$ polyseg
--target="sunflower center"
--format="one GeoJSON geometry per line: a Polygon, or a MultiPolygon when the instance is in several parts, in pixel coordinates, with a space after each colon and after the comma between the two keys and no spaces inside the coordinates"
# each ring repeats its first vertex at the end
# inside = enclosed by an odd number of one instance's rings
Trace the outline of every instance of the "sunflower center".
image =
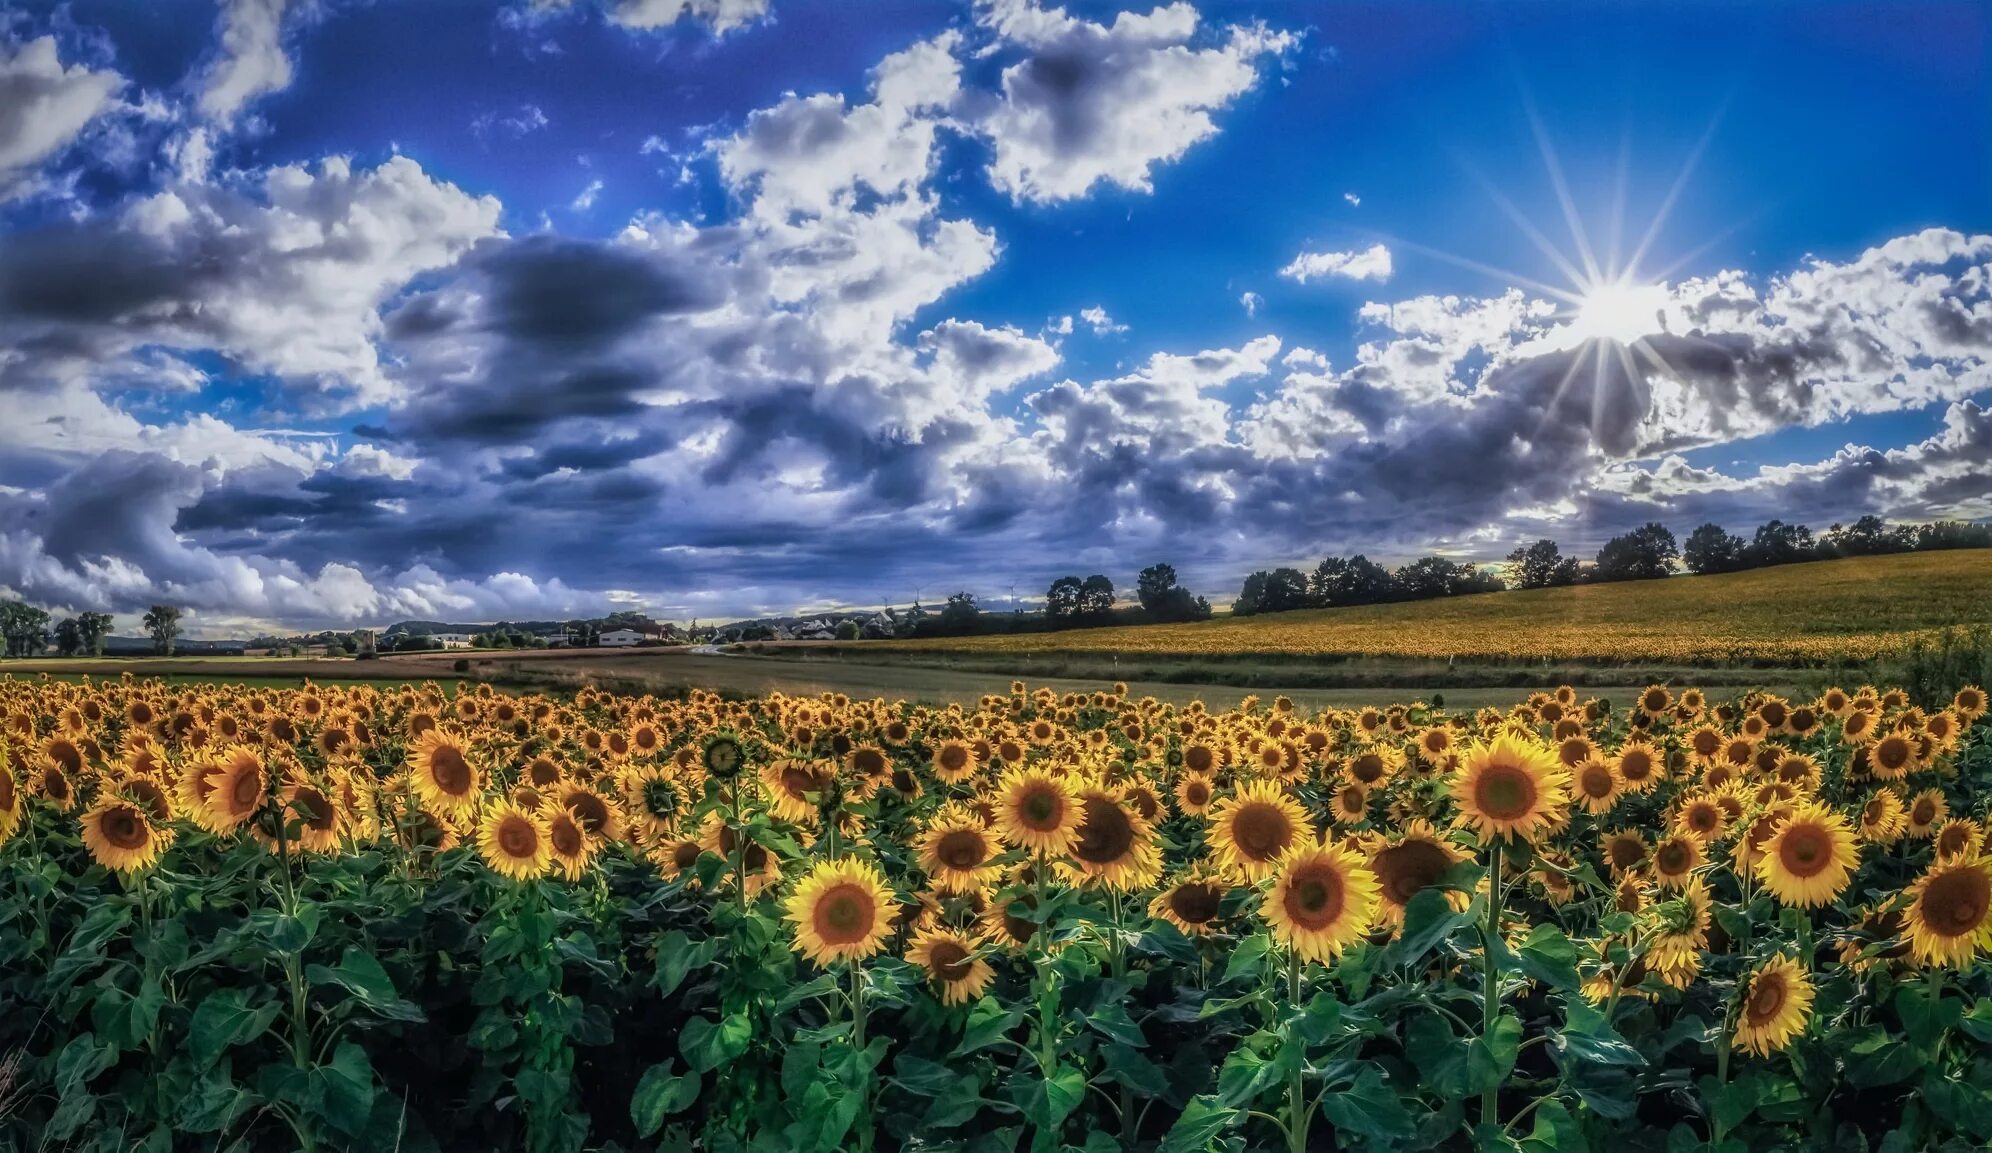
{"type": "Polygon", "coordinates": [[[661,819],[669,819],[676,816],[679,802],[679,798],[676,788],[670,781],[659,779],[645,783],[643,794],[645,808],[654,817],[661,819]]]}
{"type": "Polygon", "coordinates": [[[1349,770],[1351,777],[1358,782],[1369,784],[1380,780],[1384,774],[1384,763],[1382,758],[1374,753],[1365,753],[1351,762],[1349,770]]]}
{"type": "Polygon", "coordinates": [[[852,764],[855,771],[865,776],[875,776],[883,774],[887,766],[887,762],[883,753],[875,749],[865,748],[857,751],[853,758],[852,764]]]}
{"type": "Polygon", "coordinates": [[[1585,794],[1591,797],[1601,799],[1611,795],[1614,783],[1610,769],[1604,765],[1595,762],[1586,765],[1580,774],[1579,783],[1585,794]]]}
{"type": "Polygon", "coordinates": [[[1477,780],[1474,795],[1477,806],[1490,817],[1498,821],[1516,821],[1529,814],[1537,798],[1536,784],[1528,772],[1515,766],[1495,765],[1485,770],[1477,780]]]}
{"type": "Polygon", "coordinates": [[[1752,983],[1748,1002],[1747,1011],[1751,1024],[1758,1025],[1768,1023],[1777,1017],[1786,1000],[1786,990],[1783,978],[1775,974],[1760,974],[1752,983]]]}
{"type": "Polygon", "coordinates": [[[578,824],[570,819],[557,819],[550,825],[550,838],[554,851],[563,856],[571,857],[580,854],[583,841],[583,833],[578,824]]]}
{"type": "Polygon", "coordinates": [[[982,833],[971,829],[957,829],[944,834],[936,844],[935,855],[947,868],[964,871],[980,867],[987,858],[987,846],[982,833]]]}
{"type": "Polygon", "coordinates": [[[1612,839],[1609,849],[1612,864],[1622,870],[1631,868],[1639,864],[1646,856],[1645,846],[1635,837],[1627,836],[1619,836],[1612,839]]]}
{"type": "Polygon", "coordinates": [[[1968,825],[1954,824],[1945,828],[1939,835],[1936,842],[1936,851],[1939,856],[1947,856],[1961,851],[1967,846],[1970,833],[1968,825]]]}
{"type": "Polygon", "coordinates": [[[78,747],[66,740],[58,740],[50,743],[48,755],[64,772],[80,772],[83,765],[82,755],[78,747]]]}
{"type": "Polygon", "coordinates": [[[1108,865],[1122,860],[1134,846],[1135,828],[1128,812],[1108,797],[1093,796],[1085,798],[1078,838],[1072,849],[1073,855],[1083,862],[1094,865],[1108,865]]]}
{"type": "Polygon", "coordinates": [[[305,819],[306,825],[314,831],[327,832],[333,828],[335,819],[334,806],[324,794],[313,788],[299,788],[293,798],[292,805],[305,819]]]}
{"type": "Polygon", "coordinates": [[[443,793],[454,797],[466,796],[471,790],[472,778],[470,767],[460,751],[445,744],[434,749],[429,758],[428,766],[431,779],[443,793]]]}
{"type": "Polygon", "coordinates": [[[689,841],[681,841],[674,846],[672,852],[672,859],[674,867],[680,871],[694,867],[702,851],[697,843],[689,841]]]}
{"type": "Polygon", "coordinates": [[[935,976],[945,982],[957,982],[967,978],[971,970],[968,950],[954,940],[944,940],[933,945],[929,952],[929,962],[935,976]]]}
{"type": "Polygon", "coordinates": [[[812,919],[815,930],[825,943],[833,946],[852,944],[867,938],[876,922],[877,908],[870,893],[863,886],[850,882],[842,882],[828,888],[815,902],[812,919]]]}
{"type": "Polygon", "coordinates": [[[1992,880],[1981,867],[1962,867],[1934,877],[1925,887],[1921,902],[1925,921],[1938,933],[1945,936],[1958,936],[1973,931],[1983,923],[1992,904],[1992,880]]]}
{"type": "Polygon", "coordinates": [[[514,815],[504,819],[499,826],[496,839],[502,851],[509,857],[517,859],[529,859],[538,853],[539,845],[539,833],[527,819],[514,815]]]}
{"type": "Polygon", "coordinates": [[[1210,798],[1210,790],[1207,784],[1199,780],[1190,782],[1185,788],[1184,792],[1185,798],[1190,804],[1200,806],[1207,803],[1210,798]]]}
{"type": "Polygon", "coordinates": [[[791,797],[797,800],[807,800],[809,794],[818,790],[820,786],[816,774],[800,766],[791,766],[783,771],[780,778],[783,790],[791,797]]]}
{"type": "Polygon", "coordinates": [[[1065,806],[1063,799],[1056,790],[1047,786],[1036,786],[1027,792],[1016,807],[1020,821],[1034,831],[1043,832],[1057,830],[1064,820],[1065,806]]]}
{"type": "Polygon", "coordinates": [[[1193,772],[1201,774],[1206,772],[1211,768],[1213,760],[1213,752],[1208,748],[1201,745],[1192,745],[1184,752],[1184,765],[1193,772]]]}
{"type": "Polygon", "coordinates": [[[0,813],[9,813],[15,808],[15,786],[12,774],[4,765],[0,765],[0,813]]]}
{"type": "Polygon", "coordinates": [[[1832,839],[1827,831],[1809,823],[1788,828],[1780,842],[1779,857],[1786,870],[1801,878],[1813,877],[1824,871],[1831,864],[1833,853],[1832,839]]]}
{"type": "Polygon", "coordinates": [[[1674,876],[1686,872],[1691,863],[1692,855],[1688,847],[1675,839],[1664,844],[1655,852],[1655,862],[1658,869],[1663,875],[1674,876]]]}
{"type": "Polygon", "coordinates": [[[1404,905],[1419,892],[1438,882],[1451,867],[1451,857],[1439,846],[1423,840],[1409,840],[1378,853],[1374,861],[1383,894],[1396,905],[1404,905]]]}
{"type": "Polygon", "coordinates": [[[1290,880],[1284,902],[1286,911],[1295,924],[1306,930],[1320,930],[1333,925],[1340,917],[1344,904],[1343,882],[1339,872],[1331,867],[1319,866],[1302,866],[1290,880]]]}
{"type": "Polygon", "coordinates": [[[937,759],[938,766],[942,771],[952,774],[962,772],[967,766],[969,754],[966,746],[950,744],[942,748],[937,759]]]}
{"type": "Polygon", "coordinates": [[[605,799],[586,791],[578,791],[566,797],[564,807],[574,814],[588,832],[599,832],[607,823],[610,815],[605,799]]]}
{"type": "Polygon", "coordinates": [[[1711,832],[1719,822],[1719,811],[1712,805],[1697,803],[1689,808],[1686,815],[1686,825],[1697,832],[1711,832]]]}
{"type": "Polygon", "coordinates": [[[1253,802],[1239,807],[1232,820],[1232,838],[1241,854],[1254,861],[1269,861],[1283,853],[1293,838],[1294,830],[1286,815],[1277,805],[1261,802],[1253,802]]]}
{"type": "Polygon", "coordinates": [[[1169,895],[1168,907],[1178,918],[1192,925],[1201,925],[1214,920],[1219,914],[1223,893],[1218,887],[1203,882],[1193,882],[1179,885],[1169,895]]]}
{"type": "Polygon", "coordinates": [[[143,819],[136,809],[126,806],[120,806],[107,811],[100,820],[100,831],[109,843],[120,850],[135,850],[143,848],[150,840],[150,832],[143,819]]]}
{"type": "Polygon", "coordinates": [[[1622,755],[1620,762],[1620,771],[1630,781],[1644,780],[1652,771],[1653,763],[1650,757],[1642,751],[1630,751],[1622,755]]]}
{"type": "Polygon", "coordinates": [[[1927,798],[1921,798],[1914,805],[1911,815],[1914,822],[1920,825],[1927,825],[1934,822],[1936,818],[1936,807],[1933,801],[1927,798]]]}
{"type": "Polygon", "coordinates": [[[251,766],[241,766],[236,775],[231,792],[231,799],[237,812],[244,811],[257,805],[261,800],[263,784],[259,768],[251,766]]]}

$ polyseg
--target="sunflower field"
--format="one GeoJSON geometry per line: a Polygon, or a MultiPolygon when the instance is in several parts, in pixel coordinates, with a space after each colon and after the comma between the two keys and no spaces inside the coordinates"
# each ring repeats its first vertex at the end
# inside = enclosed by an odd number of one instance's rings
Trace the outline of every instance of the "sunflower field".
{"type": "Polygon", "coordinates": [[[1992,1145],[1992,746],[1982,688],[1934,702],[1869,687],[1799,701],[1654,685],[1627,711],[1564,689],[1475,714],[1410,704],[1312,713],[1250,697],[1228,712],[1130,697],[1123,687],[1064,696],[1018,684],[971,707],[842,698],[498,694],[486,686],[240,688],[0,679],[0,1148],[106,1150],[1165,1150],[1978,1150],[1992,1145]]]}

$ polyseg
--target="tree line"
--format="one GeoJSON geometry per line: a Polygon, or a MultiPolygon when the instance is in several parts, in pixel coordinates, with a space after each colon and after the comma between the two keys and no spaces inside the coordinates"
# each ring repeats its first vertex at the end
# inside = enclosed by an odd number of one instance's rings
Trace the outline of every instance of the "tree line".
{"type": "MultiPolygon", "coordinates": [[[[0,601],[0,639],[4,639],[4,656],[15,658],[40,657],[53,645],[60,657],[103,656],[114,618],[108,613],[87,611],[53,622],[49,612],[20,601],[0,601]]],[[[179,632],[180,608],[164,604],[152,606],[142,618],[157,654],[171,656],[179,632]]]]}
{"type": "Polygon", "coordinates": [[[1428,555],[1392,571],[1360,554],[1349,557],[1329,556],[1309,574],[1291,566],[1249,573],[1231,611],[1239,615],[1417,600],[1482,592],[1664,578],[1683,568],[1695,574],[1722,573],[1788,563],[1900,552],[1992,547],[1992,525],[1954,521],[1894,526],[1871,514],[1848,525],[1836,524],[1816,537],[1808,527],[1773,519],[1747,539],[1710,522],[1697,527],[1682,544],[1666,526],[1653,522],[1607,540],[1589,564],[1563,554],[1556,540],[1542,539],[1514,548],[1497,574],[1484,567],[1428,555]]]}

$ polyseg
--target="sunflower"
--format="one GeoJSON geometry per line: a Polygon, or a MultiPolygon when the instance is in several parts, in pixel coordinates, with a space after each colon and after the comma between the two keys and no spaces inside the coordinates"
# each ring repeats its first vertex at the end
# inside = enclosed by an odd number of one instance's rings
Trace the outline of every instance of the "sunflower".
{"type": "Polygon", "coordinates": [[[1969,852],[1975,855],[1981,840],[1981,831],[1977,822],[1963,818],[1952,818],[1937,829],[1932,839],[1934,857],[1939,860],[1969,852]]]}
{"type": "Polygon", "coordinates": [[[602,841],[617,841],[624,835],[622,815],[614,804],[599,792],[583,784],[570,784],[558,794],[560,806],[573,813],[588,835],[602,841]]]}
{"type": "Polygon", "coordinates": [[[891,912],[896,899],[875,867],[864,861],[849,859],[838,861],[819,861],[784,902],[785,918],[795,925],[794,949],[819,965],[860,960],[879,952],[891,931],[891,912]]]}
{"type": "Polygon", "coordinates": [[[1891,844],[1902,837],[1907,827],[1907,817],[1900,797],[1892,790],[1884,788],[1875,791],[1862,806],[1858,820],[1858,827],[1863,840],[1880,845],[1891,844]]]}
{"type": "Polygon", "coordinates": [[[1178,808],[1184,815],[1201,816],[1210,811],[1215,795],[1215,788],[1211,778],[1195,773],[1187,773],[1179,781],[1174,792],[1178,808]]]}
{"type": "Polygon", "coordinates": [[[927,928],[917,932],[910,943],[906,955],[906,960],[924,971],[939,990],[941,1002],[949,1006],[963,1004],[980,997],[994,978],[994,970],[978,953],[981,942],[973,935],[946,928],[927,928]]]}
{"type": "Polygon", "coordinates": [[[793,824],[814,825],[819,820],[821,802],[834,783],[834,774],[829,765],[789,758],[769,762],[759,773],[765,793],[770,799],[772,812],[779,819],[793,824]]]}
{"type": "Polygon", "coordinates": [[[1949,809],[1947,799],[1941,791],[1935,788],[1928,788],[1916,794],[1907,804],[1905,810],[1906,822],[1904,831],[1909,837],[1922,838],[1932,837],[1937,827],[1949,817],[1949,809]]]}
{"type": "Polygon", "coordinates": [[[552,859],[566,881],[578,881],[597,850],[598,842],[584,827],[580,819],[570,810],[556,806],[546,820],[547,839],[552,859]]]}
{"type": "Polygon", "coordinates": [[[508,802],[488,808],[477,826],[476,843],[479,852],[491,870],[514,880],[528,880],[546,872],[552,859],[551,839],[545,819],[513,803],[508,802]]]}
{"type": "Polygon", "coordinates": [[[82,818],[82,841],[98,865],[119,873],[135,873],[151,865],[165,848],[167,836],[155,828],[141,805],[106,794],[82,818]]]}
{"type": "Polygon", "coordinates": [[[1906,890],[1909,943],[1918,960],[1928,965],[1961,966],[1969,963],[1979,951],[1992,949],[1992,857],[1961,855],[1938,860],[1906,890]]]}
{"type": "Polygon", "coordinates": [[[328,792],[307,781],[299,781],[289,785],[282,791],[283,813],[287,823],[286,836],[293,836],[292,844],[304,851],[319,854],[333,853],[339,848],[342,835],[342,813],[328,792]],[[295,835],[291,833],[288,826],[295,826],[295,835]]]}
{"type": "Polygon", "coordinates": [[[966,893],[978,891],[993,880],[998,870],[991,863],[1000,851],[984,824],[970,808],[960,803],[951,803],[942,807],[913,844],[921,866],[936,889],[945,893],[966,893]]]}
{"type": "Polygon", "coordinates": [[[200,762],[205,770],[206,793],[202,802],[207,820],[205,824],[217,833],[239,828],[255,817],[267,798],[267,785],[265,769],[261,756],[250,747],[237,745],[225,750],[212,761],[200,762]]]}
{"type": "Polygon", "coordinates": [[[1877,738],[1867,751],[1870,770],[1876,777],[1886,780],[1900,780],[1919,768],[1917,743],[1906,733],[1893,732],[1877,738]]]}
{"type": "Polygon", "coordinates": [[[1083,875],[1105,888],[1124,892],[1148,886],[1161,874],[1161,859],[1150,824],[1115,794],[1096,784],[1077,789],[1076,800],[1080,811],[1075,838],[1067,851],[1083,875]]]}
{"type": "Polygon", "coordinates": [[[1704,859],[1702,839],[1688,832],[1679,832],[1661,840],[1653,847],[1650,857],[1655,881],[1664,888],[1681,889],[1689,883],[1696,869],[1700,867],[1704,859]]]}
{"type": "Polygon", "coordinates": [[[1635,741],[1627,743],[1620,748],[1613,765],[1616,774],[1626,791],[1633,793],[1644,793],[1654,788],[1665,774],[1665,760],[1654,746],[1644,742],[1635,741]]]}
{"type": "Polygon", "coordinates": [[[998,786],[999,795],[996,829],[1008,844],[1042,855],[1062,854],[1068,851],[1078,836],[1079,805],[1069,784],[1062,778],[1042,769],[1017,768],[1007,773],[998,786]]]}
{"type": "Polygon", "coordinates": [[[1827,904],[1844,890],[1858,861],[1858,845],[1845,817],[1816,802],[1807,802],[1794,807],[1789,816],[1774,828],[1754,869],[1771,894],[1787,905],[1811,907],[1827,904]]]}
{"type": "Polygon", "coordinates": [[[958,739],[951,738],[942,740],[936,747],[932,759],[932,766],[936,779],[945,784],[957,784],[972,779],[980,767],[974,751],[967,743],[958,739]]]}
{"type": "Polygon", "coordinates": [[[1720,837],[1728,825],[1728,816],[1718,799],[1706,793],[1697,793],[1684,798],[1674,812],[1671,823],[1673,829],[1707,842],[1720,837]]]}
{"type": "Polygon", "coordinates": [[[1210,841],[1218,860],[1230,875],[1253,884],[1272,874],[1280,858],[1309,832],[1307,815],[1298,803],[1276,782],[1254,781],[1241,784],[1235,794],[1219,802],[1212,811],[1210,841]]]}
{"type": "Polygon", "coordinates": [[[20,824],[22,815],[22,795],[15,778],[3,743],[0,743],[0,844],[4,844],[13,834],[20,824]]]}
{"type": "Polygon", "coordinates": [[[1552,752],[1536,742],[1506,733],[1469,749],[1450,786],[1462,823],[1473,827],[1482,842],[1516,836],[1531,842],[1557,822],[1568,803],[1568,776],[1552,752]]]}
{"type": "Polygon", "coordinates": [[[466,739],[459,732],[439,727],[424,732],[409,751],[407,762],[415,792],[424,808],[439,815],[453,817],[468,815],[476,806],[482,775],[471,761],[466,739]]]}
{"type": "Polygon", "coordinates": [[[1609,811],[1617,801],[1621,791],[1621,781],[1610,763],[1594,757],[1578,765],[1572,775],[1573,790],[1578,804],[1587,812],[1597,815],[1609,811]]]}
{"type": "Polygon", "coordinates": [[[1804,1030],[1809,1020],[1813,996],[1811,980],[1795,960],[1781,954],[1767,961],[1750,975],[1743,990],[1741,1009],[1735,1026],[1734,1043],[1762,1057],[1785,1047],[1792,1038],[1804,1030]]]}
{"type": "Polygon", "coordinates": [[[1366,933],[1377,914],[1380,888],[1375,874],[1356,852],[1342,845],[1317,842],[1299,844],[1282,856],[1262,909],[1276,941],[1294,950],[1302,960],[1329,962],[1366,933]]]}
{"type": "Polygon", "coordinates": [[[1350,782],[1335,790],[1330,800],[1330,815],[1333,822],[1339,825],[1359,823],[1366,819],[1370,800],[1370,790],[1360,783],[1350,782]]]}
{"type": "Polygon", "coordinates": [[[1603,856],[1613,877],[1621,877],[1638,869],[1650,860],[1650,850],[1645,838],[1636,831],[1627,829],[1607,833],[1603,838],[1601,846],[1603,856]]]}
{"type": "Polygon", "coordinates": [[[1149,906],[1150,916],[1166,921],[1188,936],[1205,936],[1214,932],[1229,887],[1215,870],[1205,865],[1200,865],[1179,876],[1152,899],[1149,906]]]}
{"type": "Polygon", "coordinates": [[[655,839],[673,835],[692,806],[693,790],[687,787],[675,766],[643,765],[626,771],[620,781],[624,805],[639,834],[655,839]]]}
{"type": "MultiPolygon", "coordinates": [[[[1468,855],[1444,839],[1437,829],[1424,820],[1414,820],[1405,825],[1395,838],[1371,852],[1369,859],[1370,866],[1379,883],[1377,922],[1381,925],[1401,925],[1410,900],[1425,889],[1441,882],[1453,866],[1468,860],[1468,855]]],[[[1470,899],[1466,893],[1448,892],[1448,899],[1455,909],[1463,911],[1470,899]]]]}
{"type": "Polygon", "coordinates": [[[1951,707],[1965,724],[1973,723],[1986,714],[1988,707],[1988,695],[1984,689],[1975,685],[1969,685],[1959,689],[1955,694],[1951,707]]]}
{"type": "Polygon", "coordinates": [[[746,758],[744,747],[740,739],[731,732],[721,731],[708,736],[700,747],[700,759],[706,773],[712,778],[723,781],[730,781],[743,769],[746,758]]]}

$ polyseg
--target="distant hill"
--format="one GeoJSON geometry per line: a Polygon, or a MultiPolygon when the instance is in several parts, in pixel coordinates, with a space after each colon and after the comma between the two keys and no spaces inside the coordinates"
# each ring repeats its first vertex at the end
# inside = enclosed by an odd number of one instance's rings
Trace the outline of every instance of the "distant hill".
{"type": "Polygon", "coordinates": [[[1743,572],[1455,596],[1410,602],[1220,618],[1196,623],[1115,627],[921,641],[873,642],[871,648],[1000,654],[1140,654],[1214,660],[1260,655],[1295,659],[1396,658],[1516,662],[1567,661],[1701,665],[1825,665],[1869,660],[1950,626],[1992,627],[1992,550],[1954,550],[1863,557],[1761,568],[1743,572]]]}
{"type": "MultiPolygon", "coordinates": [[[[177,638],[174,645],[175,654],[240,655],[245,651],[245,642],[239,639],[205,640],[177,638]]],[[[144,656],[153,654],[153,643],[150,637],[113,636],[105,637],[105,655],[110,656],[144,656]]]]}

